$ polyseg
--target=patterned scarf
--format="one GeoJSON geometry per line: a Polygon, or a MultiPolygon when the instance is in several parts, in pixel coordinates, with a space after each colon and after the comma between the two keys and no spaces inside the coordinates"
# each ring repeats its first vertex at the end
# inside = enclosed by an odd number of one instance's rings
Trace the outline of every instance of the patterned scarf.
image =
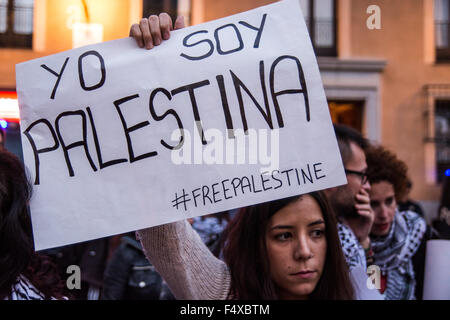
{"type": "Polygon", "coordinates": [[[367,269],[366,263],[366,259],[365,255],[364,250],[361,245],[352,231],[348,226],[344,224],[339,222],[338,225],[338,233],[342,249],[348,266],[350,271],[359,266],[361,266],[363,270],[367,269]]]}
{"type": "Polygon", "coordinates": [[[414,291],[415,287],[415,278],[412,261],[412,257],[416,252],[420,245],[426,229],[426,224],[423,218],[414,212],[410,211],[400,212],[396,211],[391,228],[387,236],[379,237],[371,236],[372,248],[374,252],[375,265],[379,266],[382,274],[387,275],[387,281],[385,295],[385,300],[410,300],[415,299],[414,291]]]}

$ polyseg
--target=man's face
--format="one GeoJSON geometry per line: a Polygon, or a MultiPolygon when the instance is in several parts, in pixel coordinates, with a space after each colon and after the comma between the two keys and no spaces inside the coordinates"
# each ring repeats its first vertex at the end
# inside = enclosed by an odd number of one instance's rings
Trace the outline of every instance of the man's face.
{"type": "MultiPolygon", "coordinates": [[[[362,176],[354,173],[347,173],[346,175],[348,183],[347,184],[336,188],[329,192],[329,198],[331,203],[335,210],[338,216],[356,217],[357,215],[355,207],[355,196],[363,189],[369,192],[371,186],[367,180],[364,184],[362,176]]],[[[352,152],[352,156],[344,165],[346,170],[364,173],[366,172],[367,168],[366,158],[363,150],[355,143],[351,142],[350,144],[350,148],[352,152]]]]}

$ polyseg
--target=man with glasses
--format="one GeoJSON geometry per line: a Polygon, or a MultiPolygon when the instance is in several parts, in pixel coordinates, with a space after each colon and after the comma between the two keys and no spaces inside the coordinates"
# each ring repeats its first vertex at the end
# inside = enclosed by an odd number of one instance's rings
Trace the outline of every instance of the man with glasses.
{"type": "Polygon", "coordinates": [[[338,219],[338,229],[342,247],[351,272],[354,268],[358,268],[365,273],[368,266],[373,263],[373,254],[371,250],[369,234],[374,220],[374,213],[370,205],[369,189],[371,188],[366,175],[367,165],[364,151],[369,147],[368,141],[364,138],[355,130],[342,125],[334,125],[337,140],[343,162],[348,183],[344,185],[325,190],[326,193],[338,219]]]}

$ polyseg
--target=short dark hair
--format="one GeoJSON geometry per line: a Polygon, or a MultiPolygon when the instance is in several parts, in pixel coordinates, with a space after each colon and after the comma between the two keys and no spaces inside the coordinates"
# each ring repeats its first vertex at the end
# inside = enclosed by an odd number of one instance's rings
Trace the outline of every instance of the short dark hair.
{"type": "Polygon", "coordinates": [[[319,191],[306,194],[277,200],[242,208],[225,229],[222,240],[223,244],[224,260],[230,269],[231,277],[231,297],[243,300],[269,300],[278,299],[274,284],[271,278],[269,264],[265,242],[265,232],[270,219],[275,213],[287,205],[307,195],[311,196],[318,204],[322,212],[326,227],[327,251],[323,274],[309,298],[313,300],[350,300],[354,298],[354,290],[351,282],[348,267],[341,246],[338,235],[336,218],[323,192],[319,191]]]}
{"type": "Polygon", "coordinates": [[[369,146],[368,140],[362,136],[359,132],[352,128],[344,125],[338,124],[334,124],[334,128],[337,140],[341,155],[344,166],[353,156],[350,145],[353,142],[362,149],[366,151],[369,146]]]}
{"type": "Polygon", "coordinates": [[[375,146],[368,149],[366,153],[368,169],[367,170],[368,179],[371,184],[378,183],[384,181],[389,182],[393,186],[397,202],[402,199],[406,192],[408,187],[408,168],[405,162],[401,160],[392,152],[381,146],[375,146]]]}

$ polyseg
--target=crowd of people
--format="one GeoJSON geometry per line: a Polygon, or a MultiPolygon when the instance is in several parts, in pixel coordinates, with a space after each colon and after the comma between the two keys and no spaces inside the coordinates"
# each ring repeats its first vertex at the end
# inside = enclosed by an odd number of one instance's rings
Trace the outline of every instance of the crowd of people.
{"type": "MultiPolygon", "coordinates": [[[[31,222],[28,206],[32,190],[22,163],[13,154],[3,149],[0,153],[0,299],[104,299],[108,300],[235,299],[267,300],[288,299],[340,300],[369,299],[401,300],[422,299],[427,240],[440,238],[449,239],[450,182],[445,180],[438,220],[429,225],[420,206],[408,197],[412,184],[406,164],[391,151],[380,145],[371,143],[355,130],[342,125],[333,125],[347,178],[345,185],[241,208],[237,211],[220,213],[162,225],[126,234],[53,249],[38,253],[34,252],[31,222]],[[359,275],[366,275],[370,266],[377,266],[380,271],[379,286],[374,290],[358,283],[359,275]],[[78,265],[82,271],[81,288],[69,290],[66,283],[66,268],[71,265],[78,265]]],[[[130,34],[140,47],[149,49],[170,38],[170,31],[185,26],[181,17],[173,23],[167,13],[145,19],[131,27],[130,34]]]]}

